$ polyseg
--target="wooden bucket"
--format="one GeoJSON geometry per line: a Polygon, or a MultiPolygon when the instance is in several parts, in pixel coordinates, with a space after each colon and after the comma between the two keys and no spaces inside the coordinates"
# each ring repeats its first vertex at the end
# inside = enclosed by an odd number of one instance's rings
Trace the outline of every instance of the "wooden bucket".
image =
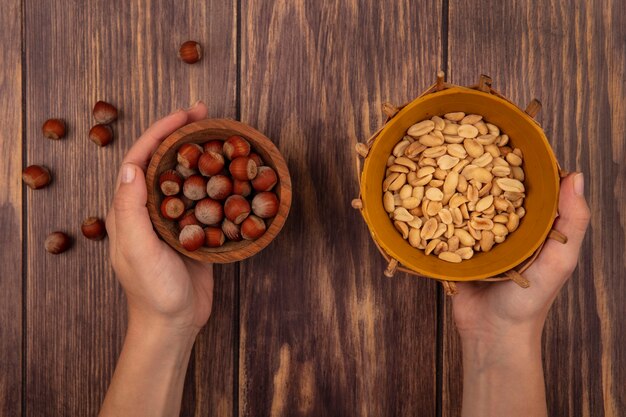
{"type": "Polygon", "coordinates": [[[521,274],[536,259],[547,237],[566,243],[566,237],[552,228],[557,212],[560,178],[566,175],[560,168],[542,128],[533,118],[541,108],[540,102],[534,98],[524,111],[491,88],[491,78],[481,74],[478,86],[464,87],[444,83],[444,73],[438,72],[436,83],[413,101],[401,107],[395,107],[387,103],[383,104],[383,110],[388,117],[383,127],[364,143],[357,143],[357,176],[360,187],[360,196],[352,202],[353,207],[360,210],[374,241],[389,264],[384,274],[390,276],[399,271],[440,280],[449,296],[456,293],[455,281],[499,281],[511,279],[523,287],[528,287],[529,283],[521,274]],[[522,150],[524,158],[526,197],[524,205],[526,212],[517,230],[509,235],[506,240],[488,252],[480,252],[470,259],[457,264],[446,262],[413,247],[398,233],[383,206],[382,184],[385,173],[387,160],[393,148],[412,124],[427,118],[456,111],[483,115],[486,120],[500,127],[511,139],[511,143],[522,150]],[[360,158],[364,158],[362,171],[360,158]]]}

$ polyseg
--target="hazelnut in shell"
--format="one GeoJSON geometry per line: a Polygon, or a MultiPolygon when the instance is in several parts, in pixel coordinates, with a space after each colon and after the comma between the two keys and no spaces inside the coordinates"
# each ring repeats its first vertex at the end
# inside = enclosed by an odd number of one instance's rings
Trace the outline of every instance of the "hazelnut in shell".
{"type": "Polygon", "coordinates": [[[254,196],[252,202],[251,207],[254,214],[259,217],[265,219],[273,217],[277,214],[279,206],[279,202],[278,198],[275,193],[271,192],[261,192],[254,196]]]}
{"type": "Polygon", "coordinates": [[[244,220],[250,213],[251,209],[249,202],[243,197],[239,195],[232,195],[227,198],[224,204],[224,212],[226,217],[231,221],[236,224],[241,224],[244,220]]]}
{"type": "Polygon", "coordinates": [[[194,209],[195,215],[199,222],[206,225],[215,225],[221,222],[224,216],[224,211],[221,203],[217,201],[210,198],[206,198],[199,201],[196,205],[194,209]]]}
{"type": "Polygon", "coordinates": [[[255,240],[264,234],[266,230],[266,226],[264,220],[254,215],[250,215],[245,219],[241,225],[241,234],[243,239],[250,240],[255,240]]]}
{"type": "Polygon", "coordinates": [[[190,251],[194,251],[200,248],[204,244],[205,240],[205,235],[204,231],[201,226],[195,225],[186,225],[181,231],[179,235],[179,240],[181,244],[186,250],[190,251]]]}

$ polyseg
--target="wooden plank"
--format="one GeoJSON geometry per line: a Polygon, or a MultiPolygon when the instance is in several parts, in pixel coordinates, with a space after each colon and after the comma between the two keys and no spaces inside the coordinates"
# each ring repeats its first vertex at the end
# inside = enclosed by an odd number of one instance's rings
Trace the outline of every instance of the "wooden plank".
{"type": "Polygon", "coordinates": [[[0,39],[6,40],[0,51],[0,113],[2,117],[2,129],[0,133],[0,154],[3,158],[0,166],[0,228],[2,236],[0,246],[0,370],[0,415],[17,415],[21,409],[22,397],[22,339],[23,333],[22,322],[23,290],[22,269],[23,265],[22,248],[23,229],[22,216],[22,183],[21,179],[23,148],[22,99],[22,64],[21,47],[22,43],[21,28],[22,15],[21,10],[21,2],[17,0],[10,0],[3,3],[0,19],[0,39]]]}
{"type": "Polygon", "coordinates": [[[259,128],[277,143],[291,170],[294,194],[292,210],[283,231],[266,250],[241,264],[241,318],[239,415],[308,415],[323,416],[348,415],[377,416],[434,415],[436,410],[436,282],[400,274],[391,280],[383,276],[384,263],[371,240],[359,213],[350,208],[350,200],[357,195],[353,151],[356,140],[364,140],[382,124],[381,105],[387,98],[401,104],[416,96],[433,81],[438,65],[441,9],[435,2],[297,2],[278,1],[242,1],[242,86],[241,101],[242,121],[259,128]]]}
{"type": "MultiPolygon", "coordinates": [[[[208,1],[201,3],[190,1],[172,3],[156,1],[134,2],[89,1],[71,7],[65,2],[43,2],[24,0],[28,161],[45,163],[52,169],[55,179],[51,187],[28,195],[27,356],[26,406],[28,415],[95,415],[100,407],[122,344],[125,327],[125,300],[109,265],[107,243],[86,241],[79,232],[80,222],[88,215],[104,216],[112,200],[114,182],[119,164],[136,137],[155,120],[176,108],[188,106],[200,98],[207,103],[212,117],[234,117],[236,104],[236,45],[235,2],[208,1]],[[121,109],[121,119],[114,124],[116,139],[110,146],[100,149],[86,138],[93,121],[90,112],[94,103],[101,99],[110,101],[121,109]],[[42,243],[47,233],[56,229],[66,230],[75,237],[74,247],[65,254],[55,257],[44,253],[42,243]],[[57,142],[42,139],[40,131],[41,122],[52,116],[65,118],[69,126],[69,137],[57,142]],[[200,63],[190,66],[179,61],[177,55],[178,45],[189,38],[204,44],[205,57],[200,63]]],[[[218,269],[213,318],[197,342],[183,408],[186,415],[202,414],[209,406],[220,403],[225,410],[232,410],[234,336],[232,332],[235,273],[235,265],[218,269]]]]}
{"type": "MultiPolygon", "coordinates": [[[[565,286],[550,313],[544,334],[544,364],[550,415],[587,416],[618,416],[626,407],[624,392],[626,369],[621,342],[626,336],[625,312],[622,296],[626,290],[624,256],[626,235],[624,145],[626,129],[625,85],[626,43],[626,3],[615,1],[578,2],[576,6],[558,1],[514,2],[484,1],[469,7],[463,1],[451,0],[449,12],[449,80],[462,84],[474,83],[480,73],[492,75],[494,87],[523,107],[534,97],[542,99],[543,107],[539,117],[561,164],[567,170],[584,172],[586,179],[586,194],[592,210],[591,226],[584,244],[578,268],[570,282],[565,286]]],[[[460,416],[461,383],[460,348],[452,323],[451,311],[448,307],[445,327],[443,404],[449,404],[444,415],[460,416]]]]}

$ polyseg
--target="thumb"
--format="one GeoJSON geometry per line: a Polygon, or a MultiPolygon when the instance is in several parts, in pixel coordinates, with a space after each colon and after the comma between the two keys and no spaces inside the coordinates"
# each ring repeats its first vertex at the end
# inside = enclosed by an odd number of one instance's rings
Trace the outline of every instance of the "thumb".
{"type": "Polygon", "coordinates": [[[581,173],[575,173],[567,176],[561,183],[561,190],[559,198],[559,216],[555,223],[554,228],[568,237],[568,243],[564,246],[569,246],[577,252],[582,243],[590,218],[590,211],[584,196],[584,175],[581,173]]]}
{"type": "Polygon", "coordinates": [[[116,236],[119,241],[128,251],[133,252],[145,248],[148,243],[155,238],[152,226],[146,205],[147,201],[147,191],[144,172],[140,167],[132,163],[127,162],[122,165],[120,176],[120,184],[113,201],[113,209],[115,213],[115,220],[116,236]]]}

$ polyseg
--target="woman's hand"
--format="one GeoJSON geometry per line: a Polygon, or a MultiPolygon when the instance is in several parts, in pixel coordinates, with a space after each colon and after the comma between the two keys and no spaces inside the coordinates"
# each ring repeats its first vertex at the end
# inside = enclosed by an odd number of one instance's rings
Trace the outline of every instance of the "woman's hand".
{"type": "Polygon", "coordinates": [[[207,114],[207,106],[199,102],[188,110],[179,110],[154,123],[138,140],[126,155],[121,168],[113,204],[106,221],[110,242],[111,262],[127,297],[129,321],[123,348],[100,413],[100,417],[126,415],[174,416],[179,415],[185,375],[192,347],[198,331],[207,321],[211,313],[213,292],[212,267],[183,257],[158,238],[153,229],[146,206],[147,192],[144,173],[154,151],[169,134],[186,124],[205,118],[207,114]]]}
{"type": "Polygon", "coordinates": [[[455,320],[458,329],[462,336],[493,337],[519,331],[541,331],[549,309],[561,288],[571,275],[577,264],[580,249],[590,217],[590,212],[584,197],[584,180],[582,174],[572,174],[562,180],[559,202],[559,215],[554,227],[569,238],[566,244],[548,239],[537,259],[523,274],[530,282],[530,287],[525,289],[511,281],[499,283],[457,283],[459,292],[452,300],[455,320]]]}
{"type": "Polygon", "coordinates": [[[555,298],[576,267],[580,249],[590,217],[590,212],[583,195],[584,185],[582,174],[572,174],[562,181],[559,202],[559,216],[554,227],[569,238],[565,245],[548,239],[536,261],[522,274],[530,281],[530,288],[521,288],[512,281],[493,283],[458,283],[459,294],[453,298],[453,311],[456,325],[461,337],[463,353],[463,417],[478,416],[538,417],[547,416],[547,409],[541,355],[541,334],[547,314],[555,298]]]}
{"type": "Polygon", "coordinates": [[[118,188],[106,220],[106,225],[110,243],[110,254],[113,267],[127,297],[130,323],[139,322],[143,325],[164,325],[194,336],[207,321],[211,313],[213,288],[212,266],[183,257],[158,238],[152,226],[146,206],[147,194],[145,171],[152,155],[162,141],[170,134],[187,124],[207,117],[207,107],[199,102],[188,110],[178,110],[158,121],[148,128],[128,152],[123,161],[118,178],[118,188]]]}

